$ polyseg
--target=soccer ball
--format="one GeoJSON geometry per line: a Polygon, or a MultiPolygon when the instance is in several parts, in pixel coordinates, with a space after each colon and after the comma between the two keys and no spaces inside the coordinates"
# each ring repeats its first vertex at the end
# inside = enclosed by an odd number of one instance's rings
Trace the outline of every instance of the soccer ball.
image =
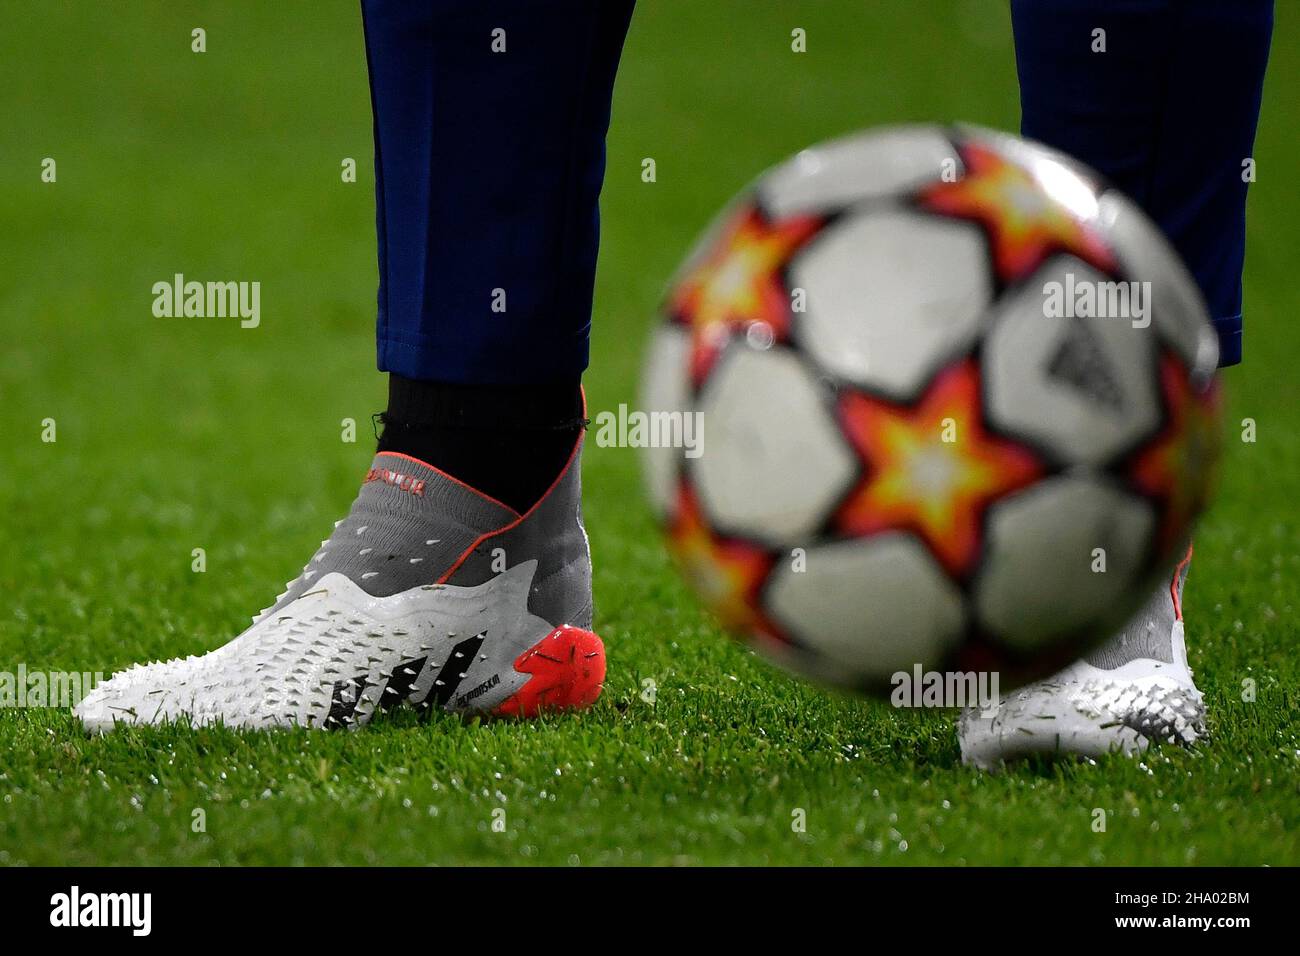
{"type": "Polygon", "coordinates": [[[1197,287],[1160,232],[1132,202],[1065,155],[1012,136],[970,127],[917,126],[870,132],[811,148],[760,177],[715,222],[673,280],[650,346],[640,405],[668,436],[690,415],[702,439],[691,451],[654,441],[643,459],[649,492],[682,571],[723,623],[786,668],[831,685],[884,694],[899,671],[997,672],[1004,689],[1046,675],[1075,659],[1134,613],[1187,552],[1192,524],[1206,502],[1220,437],[1216,339],[1197,287]]]}

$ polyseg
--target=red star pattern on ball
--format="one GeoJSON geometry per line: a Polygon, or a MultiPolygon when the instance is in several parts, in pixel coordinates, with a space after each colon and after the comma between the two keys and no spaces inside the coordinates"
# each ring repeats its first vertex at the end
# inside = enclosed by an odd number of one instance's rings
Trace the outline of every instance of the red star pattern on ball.
{"type": "Polygon", "coordinates": [[[1186,535],[1191,521],[1205,506],[1212,483],[1209,479],[1221,451],[1220,407],[1221,395],[1216,378],[1207,389],[1199,390],[1193,386],[1188,368],[1167,351],[1160,359],[1160,380],[1168,417],[1167,425],[1158,436],[1135,455],[1130,468],[1130,475],[1137,488],[1163,502],[1159,542],[1162,550],[1172,547],[1186,535]]]}
{"type": "Polygon", "coordinates": [[[694,492],[683,482],[678,491],[676,512],[670,526],[668,538],[669,548],[683,572],[724,625],[739,632],[784,641],[778,630],[759,610],[759,591],[773,564],[771,557],[763,548],[741,541],[719,537],[706,525],[694,492]]]}
{"type": "Polygon", "coordinates": [[[1036,480],[1045,470],[1036,455],[1022,445],[988,434],[982,425],[979,373],[974,361],[964,360],[938,373],[914,407],[898,406],[852,390],[841,396],[840,412],[846,433],[865,465],[865,476],[837,511],[834,525],[845,534],[866,535],[892,530],[911,530],[924,540],[937,560],[951,573],[959,577],[972,570],[980,554],[982,513],[991,502],[1036,480]]]}
{"type": "Polygon", "coordinates": [[[1029,171],[987,146],[968,142],[958,147],[967,171],[957,182],[939,182],[924,189],[918,196],[921,207],[946,215],[976,221],[984,227],[992,249],[995,271],[1004,284],[1010,284],[1031,274],[1052,255],[1059,252],[1071,254],[1107,274],[1117,270],[1117,261],[1099,232],[1053,197],[1029,171]]]}
{"type": "Polygon", "coordinates": [[[749,205],[740,210],[726,225],[714,245],[674,289],[668,307],[673,319],[689,327],[692,334],[690,365],[694,382],[702,382],[732,332],[756,322],[766,325],[774,341],[788,340],[790,303],[782,272],[796,251],[825,225],[824,217],[800,216],[772,221],[757,206],[749,205]]]}

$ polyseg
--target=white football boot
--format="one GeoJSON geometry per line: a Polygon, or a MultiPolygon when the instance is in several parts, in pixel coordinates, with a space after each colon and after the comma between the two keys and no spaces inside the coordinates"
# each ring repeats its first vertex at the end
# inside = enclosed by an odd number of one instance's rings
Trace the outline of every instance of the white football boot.
{"type": "Polygon", "coordinates": [[[377,454],[351,510],[287,590],[238,637],[208,654],[131,667],[95,688],[74,710],[90,730],[108,730],[119,724],[153,724],[181,720],[196,725],[216,723],[243,728],[361,726],[379,712],[403,704],[469,714],[532,716],[543,710],[587,707],[599,696],[605,673],[604,647],[591,630],[591,561],[580,509],[579,437],[566,467],[543,498],[523,515],[422,462],[389,452],[377,454]]]}
{"type": "Polygon", "coordinates": [[[985,769],[1032,755],[1072,755],[1096,757],[1115,752],[1130,755],[1142,752],[1153,742],[1169,742],[1190,746],[1206,736],[1204,703],[1187,662],[1181,604],[1182,591],[1191,555],[1190,549],[1168,585],[1162,587],[1126,628],[1097,651],[1051,677],[1010,692],[991,710],[968,709],[959,717],[957,730],[963,762],[985,769]]]}

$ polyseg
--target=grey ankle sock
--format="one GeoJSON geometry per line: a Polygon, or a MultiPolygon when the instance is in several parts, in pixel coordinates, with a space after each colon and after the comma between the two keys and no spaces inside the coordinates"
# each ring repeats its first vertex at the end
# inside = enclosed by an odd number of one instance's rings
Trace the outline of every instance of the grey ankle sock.
{"type": "Polygon", "coordinates": [[[1136,659],[1143,658],[1168,663],[1173,663],[1172,631],[1174,622],[1178,619],[1184,585],[1190,563],[1191,550],[1175,571],[1172,579],[1161,584],[1151,598],[1118,633],[1085,658],[1087,663],[1104,670],[1111,670],[1136,659]]]}

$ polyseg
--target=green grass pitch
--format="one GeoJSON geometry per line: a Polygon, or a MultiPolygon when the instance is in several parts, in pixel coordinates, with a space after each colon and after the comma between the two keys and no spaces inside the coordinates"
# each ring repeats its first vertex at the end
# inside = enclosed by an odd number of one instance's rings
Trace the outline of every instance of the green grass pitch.
{"type": "MultiPolygon", "coordinates": [[[[1300,132],[1290,80],[1300,69],[1300,11],[1281,3],[1251,199],[1245,367],[1227,373],[1229,442],[1217,503],[1200,530],[1187,599],[1191,661],[1211,707],[1212,742],[1200,749],[1083,764],[1033,764],[993,777],[961,767],[950,714],[906,712],[821,691],[786,677],[723,636],[674,577],[642,499],[635,450],[590,447],[583,466],[596,571],[597,625],[611,654],[607,691],[591,714],[528,724],[397,717],[357,733],[249,733],[176,727],[87,738],[65,710],[0,709],[0,864],[530,864],[1211,864],[1300,862],[1300,732],[1295,607],[1300,600],[1300,438],[1295,296],[1300,132]],[[1245,417],[1257,422],[1257,442],[1237,440],[1245,417]],[[1106,811],[1106,832],[1093,832],[1094,809],[1106,811]]],[[[382,407],[384,383],[373,364],[375,263],[369,103],[357,3],[111,4],[32,4],[0,33],[5,122],[0,138],[0,515],[0,670],[114,671],[138,660],[204,652],[225,642],[280,590],[348,506],[372,450],[368,416],[382,407]],[[150,285],[177,272],[262,282],[262,325],[152,317],[150,285]],[[190,53],[190,29],[207,29],[207,53],[190,53]],[[341,419],[359,422],[357,443],[340,441],[341,419]],[[43,158],[57,160],[57,183],[40,182],[43,158]],[[343,158],[357,159],[358,182],[341,182],[343,158]],[[57,420],[57,442],[40,440],[44,418],[57,420]],[[191,549],[202,547],[208,570],[191,572],[191,549]]],[[[647,0],[635,16],[615,99],[589,389],[593,412],[633,400],[641,343],[667,277],[692,238],[722,203],[763,168],[815,141],[876,123],[961,119],[1014,130],[1019,115],[1005,3],[883,0],[868,3],[647,0]],[[641,182],[642,158],[657,159],[657,183],[641,182]],[[807,53],[790,51],[792,28],[807,30],[807,53]]]]}

